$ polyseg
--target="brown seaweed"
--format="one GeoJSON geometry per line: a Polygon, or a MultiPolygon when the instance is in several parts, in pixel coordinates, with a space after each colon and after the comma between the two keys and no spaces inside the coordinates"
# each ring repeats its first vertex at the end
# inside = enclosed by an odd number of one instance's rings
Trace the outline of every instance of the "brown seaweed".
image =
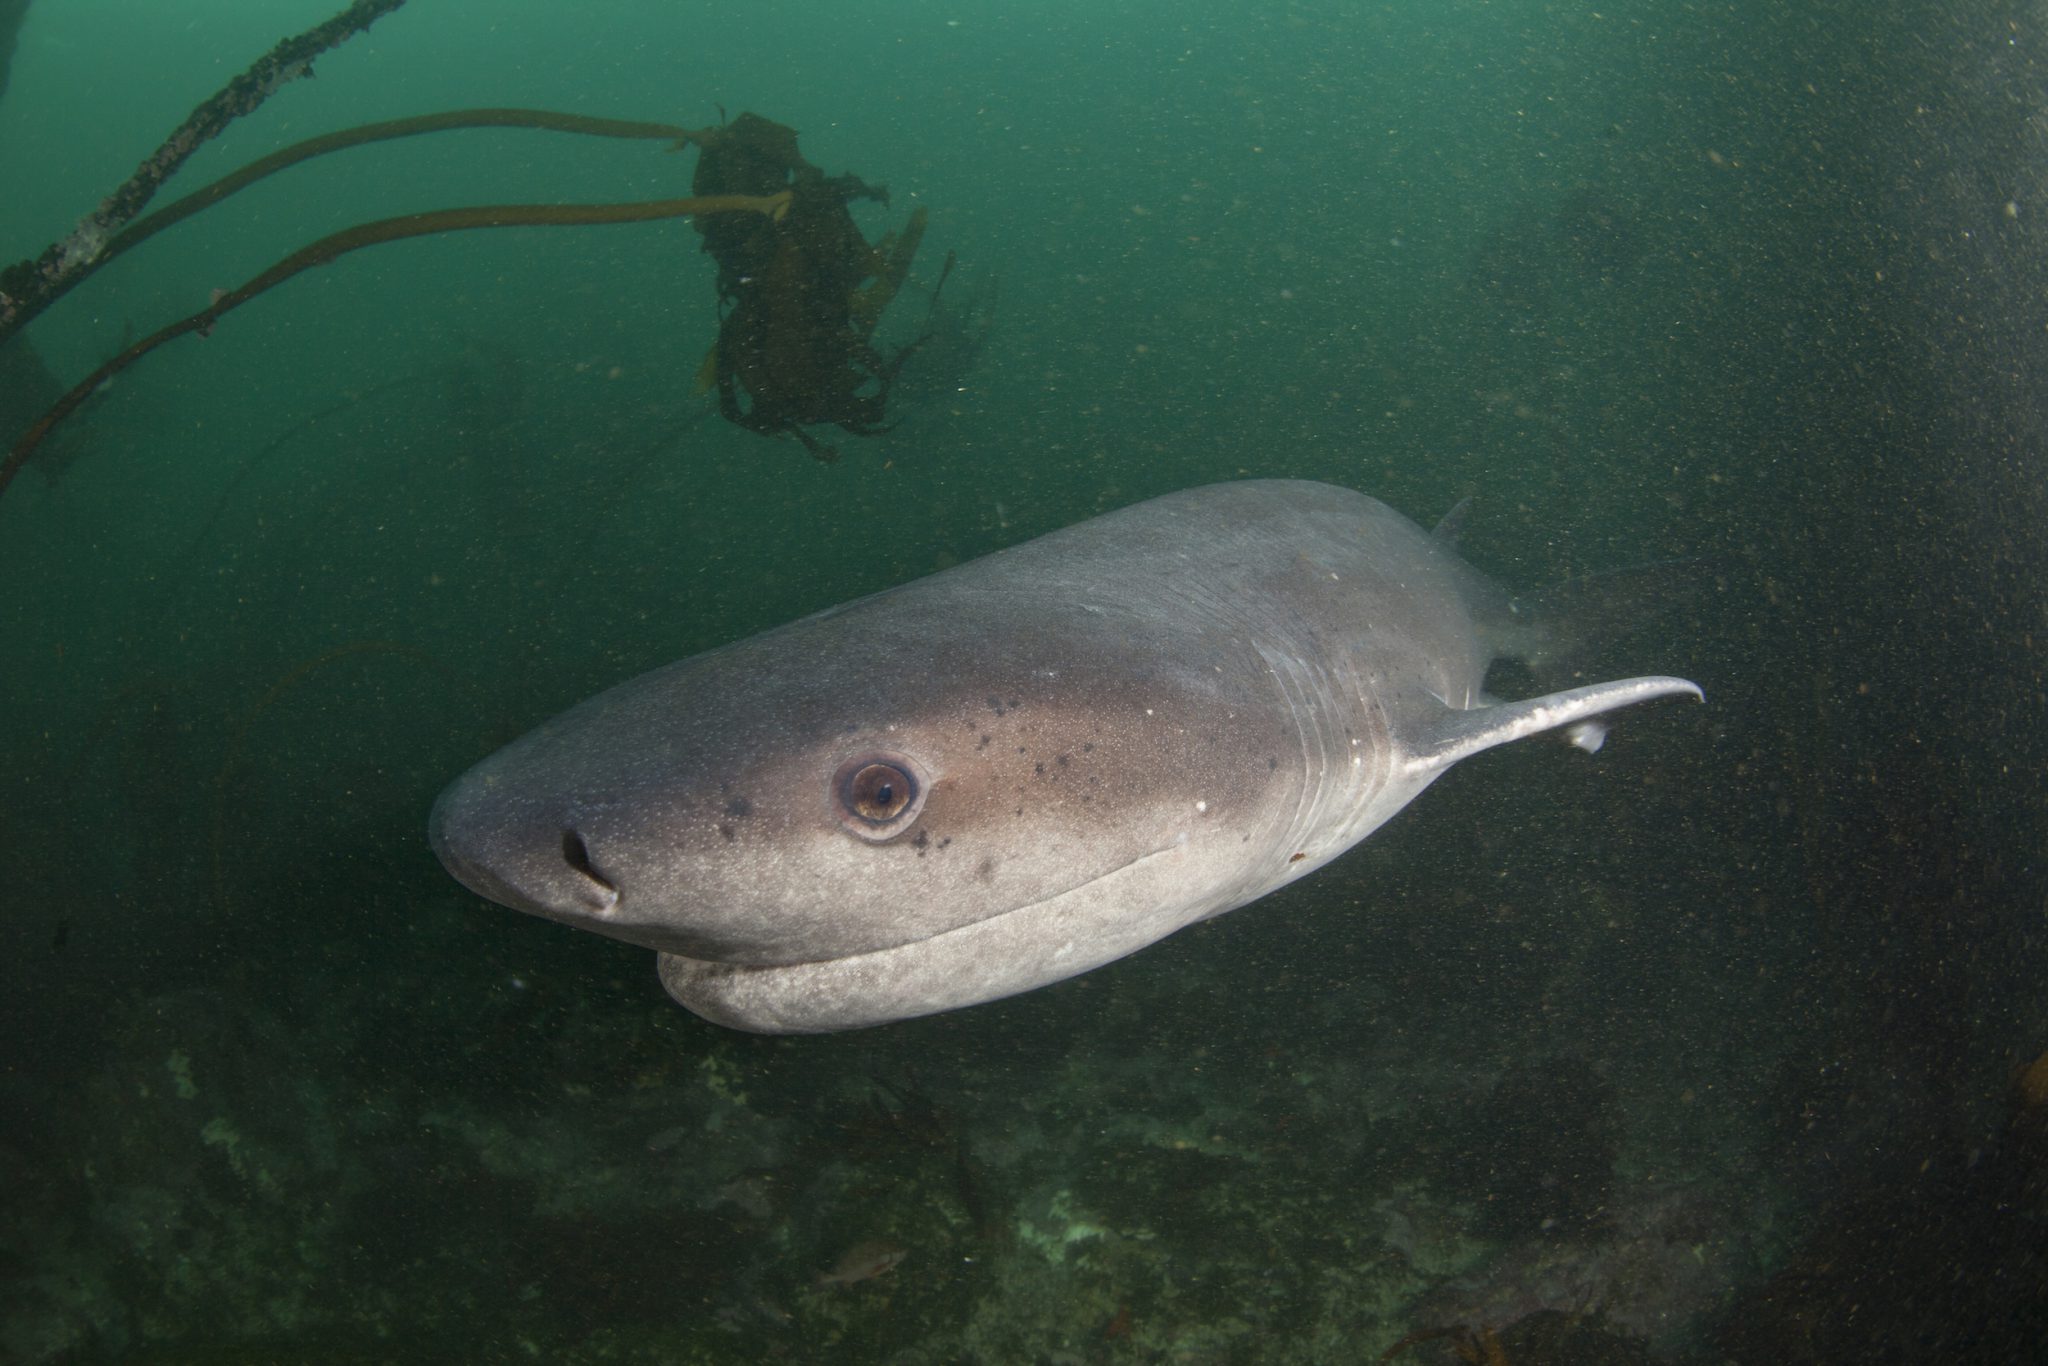
{"type": "Polygon", "coordinates": [[[829,424],[863,437],[887,431],[886,408],[894,376],[919,343],[913,341],[885,360],[871,342],[878,320],[904,282],[925,228],[925,209],[916,209],[904,229],[870,246],[849,210],[854,200],[888,201],[887,187],[871,186],[852,174],[829,177],[802,157],[793,128],[744,112],[732,122],[691,135],[701,150],[692,190],[701,196],[789,194],[788,211],[771,219],[728,215],[696,221],[706,250],[717,263],[721,319],[717,341],[699,381],[717,389],[721,414],[729,421],[766,436],[792,435],[820,460],[835,460],[837,451],[805,431],[808,426],[829,424]]]}

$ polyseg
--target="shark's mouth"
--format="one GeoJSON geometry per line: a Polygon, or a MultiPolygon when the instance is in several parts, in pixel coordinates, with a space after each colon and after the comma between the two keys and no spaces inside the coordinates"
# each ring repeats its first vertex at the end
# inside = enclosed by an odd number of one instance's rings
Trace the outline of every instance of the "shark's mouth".
{"type": "Polygon", "coordinates": [[[871,951],[784,965],[752,965],[701,960],[663,952],[657,965],[664,987],[679,1004],[716,1024],[761,1033],[814,1033],[862,1027],[946,1011],[1028,991],[1118,959],[1236,902],[1210,887],[1187,899],[1163,895],[1161,886],[1132,886],[1128,897],[1109,884],[1133,882],[1187,852],[1186,836],[1047,898],[926,937],[871,951]]]}
{"type": "MultiPolygon", "coordinates": [[[[696,965],[707,979],[714,975],[761,974],[838,967],[946,941],[951,936],[1056,905],[1062,905],[1179,849],[1186,837],[1180,833],[1174,840],[1097,872],[1080,872],[1032,901],[1019,903],[983,918],[886,941],[875,935],[869,942],[838,945],[805,944],[797,935],[748,934],[722,926],[715,916],[701,921],[661,918],[632,919],[634,904],[631,881],[623,883],[615,911],[559,914],[543,909],[535,913],[696,965]]],[[[532,909],[532,899],[507,900],[491,897],[517,909],[532,909]]]]}

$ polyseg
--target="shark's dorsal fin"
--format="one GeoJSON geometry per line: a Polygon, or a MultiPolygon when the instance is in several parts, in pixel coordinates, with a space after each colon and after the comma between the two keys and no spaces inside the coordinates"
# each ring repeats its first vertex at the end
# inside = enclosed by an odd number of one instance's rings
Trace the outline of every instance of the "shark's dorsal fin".
{"type": "Polygon", "coordinates": [[[1700,689],[1692,682],[1674,677],[1648,676],[1590,685],[1515,702],[1460,709],[1442,705],[1411,729],[1403,727],[1402,740],[1409,753],[1406,765],[1410,772],[1438,771],[1483,750],[1556,728],[1571,726],[1631,704],[1669,696],[1703,697],[1700,689]]]}
{"type": "Polygon", "coordinates": [[[1468,496],[1454,505],[1435,526],[1431,534],[1438,544],[1447,549],[1455,549],[1462,533],[1473,501],[1472,497],[1468,496]]]}

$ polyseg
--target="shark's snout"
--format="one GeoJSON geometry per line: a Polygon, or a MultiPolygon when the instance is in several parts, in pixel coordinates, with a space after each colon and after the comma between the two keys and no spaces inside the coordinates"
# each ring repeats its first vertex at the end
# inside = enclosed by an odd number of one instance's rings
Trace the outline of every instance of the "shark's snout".
{"type": "Polygon", "coordinates": [[[545,811],[492,800],[487,784],[472,774],[450,786],[435,803],[429,818],[429,842],[448,873],[476,894],[501,904],[552,919],[581,924],[608,914],[619,903],[619,888],[593,858],[589,842],[573,823],[545,811]]]}

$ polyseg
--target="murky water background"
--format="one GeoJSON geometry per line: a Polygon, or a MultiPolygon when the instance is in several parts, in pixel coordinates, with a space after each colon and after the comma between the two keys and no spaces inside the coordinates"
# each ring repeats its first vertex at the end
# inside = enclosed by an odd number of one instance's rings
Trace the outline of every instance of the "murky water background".
{"type": "MultiPolygon", "coordinates": [[[[715,328],[711,267],[686,223],[473,234],[385,246],[318,270],[144,361],[87,405],[0,501],[0,928],[5,935],[0,1357],[50,1361],[1370,1361],[1418,1331],[1397,1361],[1500,1348],[1524,1361],[2006,1360],[2043,1330],[2048,1106],[2042,893],[2042,7],[2028,3],[1071,5],[490,5],[418,2],[345,45],[194,159],[192,184],[315,132],[435,109],[514,104],[699,125],[748,109],[797,127],[812,162],[890,185],[892,205],[859,211],[870,237],[927,204],[926,287],[950,248],[952,345],[906,375],[902,426],[823,463],[710,418],[690,384],[715,328]],[[1517,588],[1614,566],[1684,558],[1692,580],[1617,647],[1614,670],[1697,677],[1710,704],[1630,715],[1598,759],[1532,743],[1465,764],[1371,842],[1307,883],[1078,981],[989,1007],[848,1036],[773,1041],[720,1031],[667,1004],[645,954],[479,903],[440,872],[422,838],[434,792],[482,753],[568,703],[646,668],[1156,493],[1251,474],[1358,486],[1426,523],[1471,494],[1465,554],[1517,588]]],[[[119,260],[28,330],[51,378],[6,371],[8,432],[110,353],[310,240],[362,220],[456,203],[626,200],[685,194],[693,154],[534,133],[470,132],[351,151],[277,177],[119,260]]],[[[194,106],[323,3],[154,7],[35,0],[0,105],[0,222],[13,260],[62,235],[194,106]]]]}

